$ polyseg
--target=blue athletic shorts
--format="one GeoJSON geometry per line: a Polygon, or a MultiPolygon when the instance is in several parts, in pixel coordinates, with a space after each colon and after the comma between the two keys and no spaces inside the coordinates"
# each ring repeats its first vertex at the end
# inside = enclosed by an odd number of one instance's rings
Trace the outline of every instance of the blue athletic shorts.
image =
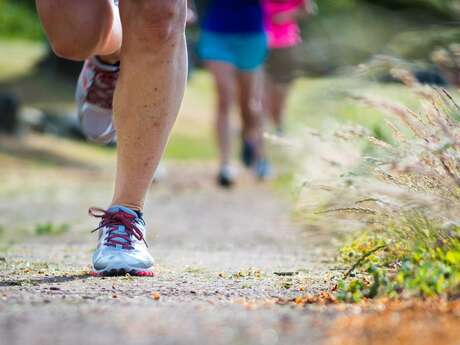
{"type": "Polygon", "coordinates": [[[208,61],[216,61],[229,63],[240,71],[249,72],[256,70],[262,66],[268,53],[267,39],[265,33],[221,33],[202,30],[198,44],[198,53],[201,59],[208,61]]]}

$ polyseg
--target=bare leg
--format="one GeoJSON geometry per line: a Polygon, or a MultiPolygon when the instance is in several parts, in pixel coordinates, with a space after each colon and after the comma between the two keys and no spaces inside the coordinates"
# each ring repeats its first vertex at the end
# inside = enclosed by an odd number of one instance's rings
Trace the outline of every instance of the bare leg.
{"type": "Polygon", "coordinates": [[[122,205],[137,210],[143,209],[145,196],[164,149],[167,140],[181,103],[185,86],[187,63],[185,35],[186,0],[120,0],[120,10],[123,27],[123,41],[121,53],[121,73],[114,100],[115,123],[118,137],[118,165],[113,204],[122,205]]]}
{"type": "Polygon", "coordinates": [[[243,126],[243,137],[247,140],[255,144],[257,160],[265,157],[263,138],[263,121],[260,97],[258,93],[258,88],[260,85],[260,72],[245,73],[239,72],[237,80],[238,80],[239,102],[243,126]]]}
{"type": "Polygon", "coordinates": [[[283,84],[279,84],[272,82],[268,76],[265,80],[265,84],[264,107],[267,113],[270,117],[274,125],[277,130],[282,130],[284,126],[284,116],[286,103],[291,84],[289,83],[283,84]]]}
{"type": "Polygon", "coordinates": [[[216,131],[220,157],[220,163],[221,167],[229,165],[231,160],[231,134],[230,113],[232,105],[234,101],[235,69],[232,65],[220,62],[211,61],[206,64],[208,69],[214,77],[216,93],[217,93],[216,126],[216,131]]]}
{"type": "Polygon", "coordinates": [[[120,49],[122,40],[122,29],[118,10],[111,0],[36,0],[36,5],[39,15],[52,47],[56,54],[67,59],[79,60],[83,60],[93,55],[108,55],[108,62],[115,60],[112,55],[117,53],[120,49]]]}

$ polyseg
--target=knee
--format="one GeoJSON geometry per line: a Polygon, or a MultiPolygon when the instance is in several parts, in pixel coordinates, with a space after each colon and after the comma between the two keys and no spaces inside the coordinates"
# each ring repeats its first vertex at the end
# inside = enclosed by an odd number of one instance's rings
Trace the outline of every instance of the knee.
{"type": "Polygon", "coordinates": [[[249,99],[248,101],[241,104],[241,110],[242,114],[249,118],[256,118],[260,114],[262,110],[262,106],[261,102],[257,99],[249,99]]]}
{"type": "Polygon", "coordinates": [[[184,34],[185,30],[187,0],[138,0],[134,1],[126,1],[125,6],[132,6],[132,10],[127,11],[128,15],[132,15],[132,20],[138,22],[140,27],[136,26],[136,35],[142,39],[146,39],[154,44],[161,44],[184,34]]]}
{"type": "Polygon", "coordinates": [[[103,42],[110,33],[114,19],[113,13],[110,2],[106,1],[100,1],[96,2],[87,0],[78,2],[47,0],[37,0],[36,3],[38,12],[51,46],[56,55],[65,58],[75,60],[82,60],[94,54],[95,49],[103,42]]]}
{"type": "Polygon", "coordinates": [[[61,58],[78,61],[82,61],[93,55],[94,47],[98,46],[95,43],[94,45],[90,44],[88,46],[78,45],[73,45],[63,40],[50,40],[51,48],[56,55],[61,58]]]}

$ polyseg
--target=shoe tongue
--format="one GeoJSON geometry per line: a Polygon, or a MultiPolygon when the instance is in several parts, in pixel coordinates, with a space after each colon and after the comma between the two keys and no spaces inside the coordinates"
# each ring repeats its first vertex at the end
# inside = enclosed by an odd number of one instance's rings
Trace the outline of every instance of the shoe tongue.
{"type": "MultiPolygon", "coordinates": [[[[119,205],[115,205],[111,207],[110,207],[107,212],[110,213],[114,213],[122,211],[123,212],[134,216],[138,219],[138,214],[133,210],[129,208],[119,205]]],[[[122,235],[126,235],[126,231],[125,227],[121,224],[119,225],[118,225],[116,230],[113,230],[113,233],[116,234],[122,235]]],[[[130,242],[121,238],[116,239],[120,242],[128,243],[130,242]]]]}
{"type": "Polygon", "coordinates": [[[122,211],[122,212],[135,216],[137,219],[138,215],[134,210],[133,210],[129,208],[119,205],[115,205],[111,207],[110,207],[107,212],[110,213],[114,213],[122,211]]]}

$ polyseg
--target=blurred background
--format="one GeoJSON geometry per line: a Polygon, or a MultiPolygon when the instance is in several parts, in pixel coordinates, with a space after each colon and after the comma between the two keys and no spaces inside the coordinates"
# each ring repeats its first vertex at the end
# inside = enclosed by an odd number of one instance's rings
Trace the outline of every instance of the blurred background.
{"type": "MultiPolygon", "coordinates": [[[[287,132],[292,133],[307,126],[319,129],[329,127],[331,122],[358,123],[369,128],[377,138],[386,138],[379,113],[349,99],[347,91],[366,94],[373,93],[390,97],[412,107],[418,104],[407,90],[389,74],[389,69],[399,64],[413,71],[418,79],[424,83],[455,87],[460,84],[460,2],[456,0],[318,0],[318,14],[302,21],[303,40],[300,58],[302,75],[295,83],[287,105],[287,132]]],[[[91,173],[113,171],[114,147],[101,147],[85,142],[78,127],[73,100],[75,82],[82,64],[59,59],[51,52],[35,12],[33,0],[0,0],[0,133],[0,164],[1,168],[0,195],[9,197],[24,188],[25,178],[18,178],[19,174],[25,174],[32,169],[51,169],[57,175],[61,169],[77,169],[91,173]]],[[[191,161],[212,163],[216,156],[213,132],[214,97],[211,78],[203,69],[195,51],[195,43],[199,34],[197,26],[192,24],[188,29],[191,64],[189,85],[181,112],[166,154],[166,161],[177,162],[191,161]]],[[[292,172],[279,169],[278,180],[285,181],[292,172]]],[[[197,8],[203,1],[196,0],[197,8]]]]}
{"type": "MultiPolygon", "coordinates": [[[[309,98],[322,97],[317,92],[332,78],[352,77],[351,67],[364,63],[379,64],[370,70],[369,80],[388,82],[393,81],[382,63],[384,55],[403,63],[408,63],[421,80],[435,84],[459,83],[460,30],[459,26],[460,2],[453,0],[322,0],[318,2],[319,14],[302,22],[302,35],[304,39],[300,60],[304,78],[298,81],[288,107],[289,119],[300,118],[316,123],[315,114],[319,106],[322,110],[321,119],[325,116],[323,105],[307,103],[309,98]]],[[[56,58],[48,47],[34,9],[34,0],[0,0],[0,86],[2,108],[1,129],[5,132],[15,132],[19,130],[23,122],[37,130],[63,135],[79,137],[78,129],[71,127],[73,87],[81,65],[56,58]],[[21,114],[13,114],[15,109],[21,105],[21,114]]],[[[199,33],[195,25],[189,28],[189,45],[193,63],[192,68],[189,95],[196,93],[200,97],[187,97],[183,112],[199,112],[202,120],[212,107],[209,78],[199,70],[200,62],[193,50],[199,33]]],[[[182,152],[195,134],[188,131],[174,139],[168,154],[175,159],[187,153],[182,152]]],[[[193,153],[203,157],[212,156],[212,146],[203,143],[203,147],[193,153]]],[[[192,148],[201,142],[193,140],[192,148]]],[[[196,0],[198,9],[203,1],[196,0]]]]}

